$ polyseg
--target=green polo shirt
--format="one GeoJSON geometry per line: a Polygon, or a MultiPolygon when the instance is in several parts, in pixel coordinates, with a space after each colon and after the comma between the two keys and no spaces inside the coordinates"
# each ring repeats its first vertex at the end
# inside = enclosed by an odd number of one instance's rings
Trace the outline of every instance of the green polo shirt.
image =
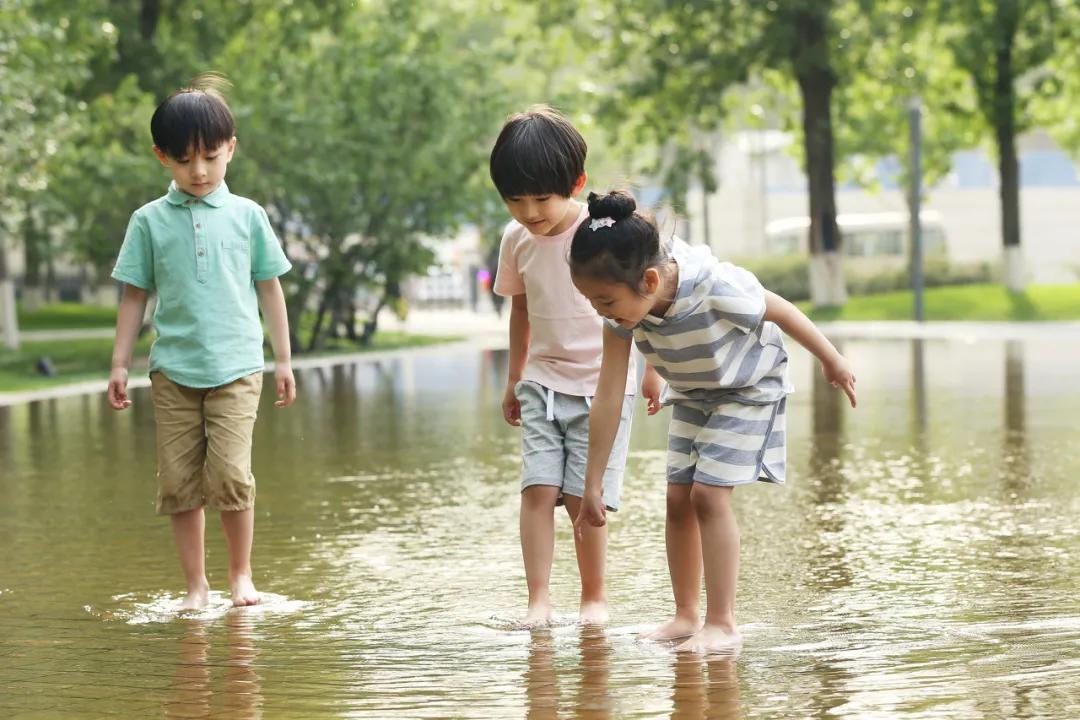
{"type": "Polygon", "coordinates": [[[263,338],[255,282],[279,277],[291,268],[262,207],[248,199],[232,195],[224,182],[202,199],[183,193],[172,182],[166,195],[143,206],[132,214],[112,277],[120,281],[158,294],[153,323],[158,335],[150,351],[150,371],[160,371],[179,385],[202,388],[222,385],[264,369],[263,338]]]}

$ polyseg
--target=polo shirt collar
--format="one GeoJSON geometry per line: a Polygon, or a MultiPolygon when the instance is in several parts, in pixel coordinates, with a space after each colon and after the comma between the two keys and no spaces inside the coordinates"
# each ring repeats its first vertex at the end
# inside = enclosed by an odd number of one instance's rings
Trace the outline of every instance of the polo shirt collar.
{"type": "Polygon", "coordinates": [[[166,196],[166,200],[170,203],[177,206],[187,205],[191,201],[201,201],[213,207],[221,207],[230,194],[227,186],[224,180],[212,192],[205,196],[198,198],[180,190],[174,180],[170,184],[166,196]]]}

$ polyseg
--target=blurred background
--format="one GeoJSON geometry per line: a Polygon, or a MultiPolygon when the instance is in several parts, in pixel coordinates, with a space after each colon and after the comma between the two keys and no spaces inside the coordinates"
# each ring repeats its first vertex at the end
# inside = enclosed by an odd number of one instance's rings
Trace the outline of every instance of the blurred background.
{"type": "MultiPolygon", "coordinates": [[[[265,205],[295,267],[286,284],[296,352],[370,346],[386,320],[435,307],[495,314],[502,308],[489,291],[506,213],[487,176],[487,154],[505,116],[542,101],[567,113],[589,141],[589,190],[628,186],[677,233],[755,271],[767,286],[826,319],[903,319],[911,317],[913,137],[917,137],[922,268],[929,319],[1069,319],[1080,314],[1080,181],[1075,160],[1080,150],[1080,8],[1074,0],[787,0],[783,2],[690,2],[598,0],[590,3],[471,0],[304,2],[293,0],[83,0],[1,0],[0,7],[0,300],[8,362],[21,341],[48,340],[32,331],[111,326],[119,290],[108,277],[132,210],[164,193],[169,177],[150,154],[149,117],[157,103],[204,71],[222,72],[233,84],[227,95],[238,121],[239,148],[228,174],[230,189],[265,205]]],[[[48,355],[63,372],[64,354],[46,346],[18,357],[48,355]]],[[[71,366],[65,377],[75,379],[88,368],[71,366]]]]}

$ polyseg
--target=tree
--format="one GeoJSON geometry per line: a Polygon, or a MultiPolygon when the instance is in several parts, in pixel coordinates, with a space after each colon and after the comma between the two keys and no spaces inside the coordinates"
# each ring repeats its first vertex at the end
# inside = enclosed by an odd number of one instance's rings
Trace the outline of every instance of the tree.
{"type": "Polygon", "coordinates": [[[1022,257],[1019,194],[1020,179],[1016,137],[1030,127],[1032,118],[1029,107],[1042,93],[1056,91],[1057,85],[1053,79],[1041,72],[1055,52],[1056,42],[1064,29],[1057,21],[1059,3],[1049,0],[941,0],[937,5],[938,18],[949,28],[946,44],[956,61],[972,78],[980,112],[993,132],[998,161],[1001,222],[1007,285],[1010,290],[1021,291],[1025,285],[1022,257]]]}
{"type": "Polygon", "coordinates": [[[470,192],[476,172],[485,167],[487,130],[496,114],[498,85],[485,82],[492,59],[485,49],[468,43],[471,16],[453,3],[379,2],[350,7],[336,19],[332,29],[317,26],[281,45],[265,41],[309,20],[274,8],[258,15],[226,48],[220,67],[235,81],[234,99],[241,143],[236,163],[238,180],[278,213],[282,227],[297,228],[294,245],[314,282],[302,282],[289,293],[294,318],[308,301],[307,293],[318,292],[315,322],[307,347],[316,348],[325,332],[326,318],[338,312],[349,336],[365,342],[376,329],[379,310],[393,302],[406,275],[426,269],[433,258],[425,239],[450,231],[465,219],[468,208],[478,200],[470,192]],[[358,294],[371,294],[367,325],[358,333],[353,322],[358,294]]]}
{"type": "Polygon", "coordinates": [[[32,222],[28,221],[29,207],[48,186],[47,160],[57,151],[76,122],[69,97],[71,90],[87,77],[87,60],[109,29],[101,28],[101,34],[84,42],[72,42],[69,33],[71,22],[51,3],[35,3],[18,0],[0,0],[0,169],[0,270],[0,322],[4,329],[4,342],[9,347],[16,347],[18,342],[13,284],[7,273],[6,253],[20,232],[29,228],[34,239],[38,237],[32,222]]]}
{"type": "MultiPolygon", "coordinates": [[[[667,154],[668,186],[686,188],[686,178],[701,178],[707,190],[712,180],[701,170],[707,150],[695,145],[695,135],[717,129],[724,120],[723,94],[764,71],[779,70],[793,79],[800,96],[802,138],[809,193],[812,298],[815,305],[841,305],[846,299],[840,262],[841,238],[836,222],[833,92],[844,79],[840,72],[843,54],[851,50],[834,17],[842,0],[791,0],[755,3],[727,0],[711,3],[685,3],[672,0],[643,0],[632,3],[611,1],[602,20],[591,16],[580,23],[607,49],[606,66],[615,76],[607,110],[609,116],[635,117],[637,129],[629,136],[654,141],[667,154]],[[672,178],[685,178],[681,185],[672,178]]],[[[848,0],[866,7],[871,0],[848,0]]]]}

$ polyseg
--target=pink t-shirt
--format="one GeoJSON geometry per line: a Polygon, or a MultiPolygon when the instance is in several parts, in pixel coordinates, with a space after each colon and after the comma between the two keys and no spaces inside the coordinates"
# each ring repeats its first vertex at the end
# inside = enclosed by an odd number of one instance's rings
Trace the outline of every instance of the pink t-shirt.
{"type": "MultiPolygon", "coordinates": [[[[578,217],[570,228],[556,236],[535,236],[517,221],[510,221],[502,238],[494,292],[507,297],[525,293],[531,332],[527,363],[522,377],[563,394],[590,397],[595,395],[601,365],[603,321],[589,302],[572,283],[568,262],[571,241],[578,226],[588,215],[586,206],[581,205],[578,217]]],[[[635,363],[631,357],[625,393],[635,393],[636,381],[635,363]]]]}

